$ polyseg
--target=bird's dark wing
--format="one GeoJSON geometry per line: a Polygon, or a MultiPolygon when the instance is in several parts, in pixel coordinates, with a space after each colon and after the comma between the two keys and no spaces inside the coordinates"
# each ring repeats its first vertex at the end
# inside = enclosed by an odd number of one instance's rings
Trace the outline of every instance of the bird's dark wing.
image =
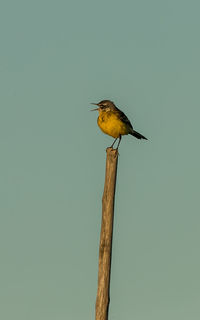
{"type": "Polygon", "coordinates": [[[121,121],[125,123],[127,125],[132,129],[133,129],[132,125],[128,118],[127,117],[122,111],[117,108],[116,107],[118,115],[121,121]]]}

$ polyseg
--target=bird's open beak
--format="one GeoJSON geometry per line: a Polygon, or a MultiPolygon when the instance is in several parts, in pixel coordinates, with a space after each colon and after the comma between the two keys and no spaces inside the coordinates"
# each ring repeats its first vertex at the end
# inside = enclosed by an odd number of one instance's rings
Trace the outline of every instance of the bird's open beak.
{"type": "MultiPolygon", "coordinates": [[[[99,110],[99,107],[91,110],[89,111],[95,111],[99,110]]],[[[97,105],[99,104],[94,103],[90,103],[93,105],[99,106],[97,105]]]]}

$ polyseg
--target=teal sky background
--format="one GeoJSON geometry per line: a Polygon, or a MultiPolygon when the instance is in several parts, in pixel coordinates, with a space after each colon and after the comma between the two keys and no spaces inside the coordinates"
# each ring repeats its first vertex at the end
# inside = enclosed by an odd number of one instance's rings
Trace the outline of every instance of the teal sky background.
{"type": "Polygon", "coordinates": [[[199,203],[200,175],[199,121],[200,117],[200,43],[199,39],[200,21],[200,2],[179,0],[125,1],[66,1],[28,0],[8,1],[2,0],[0,7],[0,36],[1,40],[0,61],[0,145],[1,151],[0,164],[0,253],[0,318],[4,320],[83,320],[94,319],[94,314],[97,285],[98,251],[101,217],[101,200],[104,182],[106,149],[114,139],[102,134],[96,123],[97,113],[88,112],[92,107],[89,102],[97,102],[103,99],[111,99],[126,113],[136,130],[149,138],[148,142],[135,139],[131,136],[124,137],[120,146],[115,212],[111,289],[110,320],[132,319],[143,320],[200,320],[200,266],[199,243],[200,207],[199,203]]]}

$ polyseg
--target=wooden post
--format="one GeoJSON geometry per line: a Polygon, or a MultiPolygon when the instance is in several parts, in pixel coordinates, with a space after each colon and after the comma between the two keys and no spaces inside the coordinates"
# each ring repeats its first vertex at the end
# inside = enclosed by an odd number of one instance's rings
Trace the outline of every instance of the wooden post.
{"type": "Polygon", "coordinates": [[[110,298],[109,294],[110,288],[111,257],[112,251],[113,219],[114,221],[114,205],[115,191],[117,171],[118,151],[111,148],[107,148],[106,153],[107,151],[106,167],[105,182],[103,195],[102,202],[102,219],[100,240],[99,251],[99,261],[98,282],[98,286],[96,302],[96,320],[108,320],[108,314],[110,298]]]}

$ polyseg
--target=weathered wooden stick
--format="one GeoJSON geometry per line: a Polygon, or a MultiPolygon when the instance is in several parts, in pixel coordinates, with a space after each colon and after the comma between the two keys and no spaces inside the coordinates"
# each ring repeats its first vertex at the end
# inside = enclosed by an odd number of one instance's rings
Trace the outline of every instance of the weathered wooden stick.
{"type": "Polygon", "coordinates": [[[103,195],[102,202],[102,219],[100,240],[99,251],[99,261],[98,282],[98,286],[96,302],[96,320],[108,320],[108,313],[110,298],[109,292],[110,290],[110,279],[111,265],[112,243],[113,226],[114,214],[114,205],[115,191],[117,171],[118,151],[111,148],[107,148],[106,153],[107,151],[106,167],[105,182],[103,195]]]}

